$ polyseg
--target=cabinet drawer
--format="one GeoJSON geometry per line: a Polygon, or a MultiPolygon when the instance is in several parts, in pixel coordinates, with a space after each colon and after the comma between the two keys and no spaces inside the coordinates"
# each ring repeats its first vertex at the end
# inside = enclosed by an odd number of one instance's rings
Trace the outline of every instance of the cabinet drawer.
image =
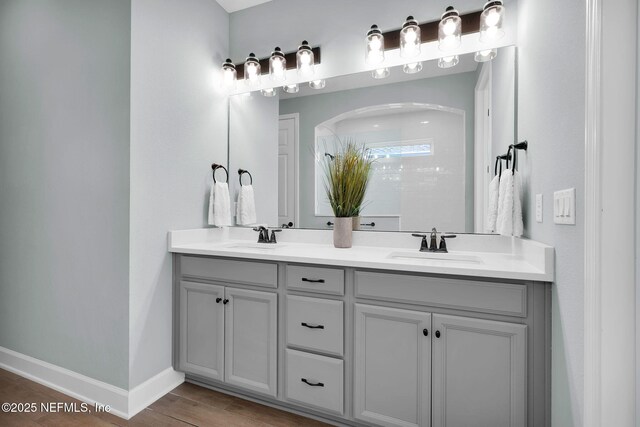
{"type": "Polygon", "coordinates": [[[287,287],[293,289],[306,290],[321,293],[340,295],[344,295],[344,271],[340,269],[299,266],[287,266],[287,287]]]}
{"type": "Polygon", "coordinates": [[[355,271],[355,296],[389,301],[393,301],[456,308],[473,311],[501,314],[522,317],[526,317],[527,295],[526,286],[516,284],[417,276],[355,271]]]}
{"type": "Polygon", "coordinates": [[[287,300],[286,318],[287,334],[287,345],[310,349],[342,356],[343,352],[343,302],[323,299],[288,295],[287,300]]]}
{"type": "Polygon", "coordinates": [[[287,349],[286,354],[286,397],[289,401],[296,402],[342,415],[343,411],[343,360],[287,349]]]}
{"type": "Polygon", "coordinates": [[[208,279],[224,282],[230,282],[276,288],[277,286],[277,264],[233,260],[212,258],[181,256],[180,269],[182,275],[208,279]]]}

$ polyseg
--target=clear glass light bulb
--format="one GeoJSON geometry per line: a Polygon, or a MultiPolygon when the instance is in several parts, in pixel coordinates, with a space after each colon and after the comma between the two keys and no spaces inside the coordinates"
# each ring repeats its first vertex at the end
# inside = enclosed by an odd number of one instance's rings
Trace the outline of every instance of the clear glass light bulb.
{"type": "Polygon", "coordinates": [[[303,52],[300,56],[300,61],[302,65],[309,65],[311,61],[310,54],[306,52],[303,52]]]}
{"type": "Polygon", "coordinates": [[[384,67],[386,68],[381,68],[377,69],[372,72],[372,77],[376,79],[382,79],[388,76],[389,76],[390,72],[389,68],[388,68],[384,67]]]}
{"type": "Polygon", "coordinates": [[[372,37],[371,39],[370,46],[371,50],[375,50],[378,51],[381,49],[382,45],[381,41],[379,37],[372,37]]]}
{"type": "Polygon", "coordinates": [[[417,38],[416,32],[412,29],[408,29],[406,32],[406,34],[405,38],[407,43],[415,43],[415,42],[417,38]]]}
{"type": "Polygon", "coordinates": [[[444,24],[443,26],[443,30],[446,35],[449,36],[453,35],[456,30],[457,27],[455,21],[452,19],[447,19],[444,24]]]}
{"type": "Polygon", "coordinates": [[[289,93],[297,93],[299,90],[299,86],[296,84],[290,84],[292,85],[287,85],[283,86],[283,88],[284,92],[289,93]]]}
{"type": "Polygon", "coordinates": [[[494,9],[490,9],[492,10],[489,10],[486,16],[486,22],[487,26],[491,27],[495,27],[498,23],[500,19],[500,14],[494,9]]]}
{"type": "Polygon", "coordinates": [[[225,86],[226,85],[232,85],[235,79],[235,73],[231,70],[228,69],[223,71],[223,77],[225,86]]]}

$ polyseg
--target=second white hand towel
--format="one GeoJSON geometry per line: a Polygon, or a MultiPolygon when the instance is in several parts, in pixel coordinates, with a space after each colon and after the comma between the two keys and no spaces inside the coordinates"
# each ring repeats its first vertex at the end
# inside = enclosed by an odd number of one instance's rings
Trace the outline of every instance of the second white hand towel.
{"type": "Polygon", "coordinates": [[[496,175],[490,183],[489,188],[489,200],[487,217],[488,225],[488,231],[492,232],[496,232],[496,225],[498,213],[499,197],[500,175],[496,175]]]}
{"type": "Polygon", "coordinates": [[[498,212],[496,224],[496,231],[503,236],[511,236],[513,232],[513,213],[514,203],[513,182],[513,175],[509,169],[508,171],[503,172],[500,178],[498,212]]]}
{"type": "Polygon", "coordinates": [[[523,232],[523,221],[522,212],[521,197],[522,185],[520,173],[516,171],[514,172],[513,187],[513,228],[512,235],[516,237],[522,236],[523,232]]]}
{"type": "Polygon", "coordinates": [[[520,174],[517,172],[506,171],[502,176],[500,180],[499,201],[498,214],[496,226],[496,231],[503,236],[511,236],[520,237],[523,233],[523,224],[521,200],[521,195],[522,187],[520,174]]]}
{"type": "Polygon", "coordinates": [[[256,224],[256,213],[254,193],[252,185],[241,185],[238,197],[236,219],[237,224],[242,225],[256,224]]]}
{"type": "Polygon", "coordinates": [[[210,193],[209,210],[208,221],[210,225],[214,225],[219,227],[224,226],[231,226],[230,200],[229,191],[227,183],[216,182],[212,185],[210,193]]]}

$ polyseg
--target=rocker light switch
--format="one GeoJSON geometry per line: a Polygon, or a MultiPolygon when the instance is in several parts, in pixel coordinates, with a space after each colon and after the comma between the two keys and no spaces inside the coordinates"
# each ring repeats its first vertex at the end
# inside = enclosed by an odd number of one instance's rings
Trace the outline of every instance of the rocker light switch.
{"type": "Polygon", "coordinates": [[[563,190],[554,192],[554,223],[566,225],[575,225],[575,188],[563,190]]]}

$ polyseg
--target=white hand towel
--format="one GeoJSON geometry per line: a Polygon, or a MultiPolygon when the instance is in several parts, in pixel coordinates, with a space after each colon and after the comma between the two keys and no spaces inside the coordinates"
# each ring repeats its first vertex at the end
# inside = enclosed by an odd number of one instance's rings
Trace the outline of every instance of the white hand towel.
{"type": "Polygon", "coordinates": [[[499,192],[500,180],[500,176],[496,175],[490,183],[489,188],[489,200],[487,216],[488,224],[488,231],[492,232],[496,232],[496,223],[498,214],[499,192]]]}
{"type": "Polygon", "coordinates": [[[506,171],[502,176],[500,180],[498,216],[497,215],[496,229],[499,234],[506,236],[511,236],[520,237],[523,233],[523,224],[521,198],[522,187],[520,174],[517,172],[506,171]]]}
{"type": "Polygon", "coordinates": [[[514,197],[513,186],[513,174],[508,170],[501,174],[499,190],[499,202],[497,219],[496,224],[496,231],[500,234],[506,236],[511,236],[513,232],[513,210],[514,206],[513,201],[514,197]]]}
{"type": "Polygon", "coordinates": [[[229,191],[227,183],[223,183],[217,182],[212,185],[210,193],[208,223],[219,227],[224,226],[231,226],[230,200],[229,191]]]}
{"type": "Polygon", "coordinates": [[[240,225],[256,224],[256,213],[254,193],[252,185],[241,185],[238,197],[236,219],[236,223],[240,225]]]}
{"type": "Polygon", "coordinates": [[[522,213],[521,196],[522,186],[521,177],[519,172],[515,171],[514,175],[513,208],[513,231],[512,235],[516,237],[522,236],[523,232],[523,220],[522,213]]]}

